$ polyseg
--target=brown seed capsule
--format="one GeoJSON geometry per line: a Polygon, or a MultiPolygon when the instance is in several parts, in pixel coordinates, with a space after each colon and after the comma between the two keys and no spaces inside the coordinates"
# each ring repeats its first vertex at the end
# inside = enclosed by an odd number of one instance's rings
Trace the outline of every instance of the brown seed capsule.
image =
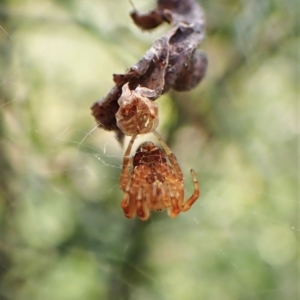
{"type": "Polygon", "coordinates": [[[134,90],[129,89],[128,82],[122,87],[122,93],[119,99],[118,98],[119,109],[116,114],[117,125],[125,135],[131,136],[135,134],[142,134],[151,132],[157,128],[159,122],[158,113],[158,109],[157,104],[153,101],[148,98],[155,97],[155,91],[144,87],[138,87],[134,90]]]}

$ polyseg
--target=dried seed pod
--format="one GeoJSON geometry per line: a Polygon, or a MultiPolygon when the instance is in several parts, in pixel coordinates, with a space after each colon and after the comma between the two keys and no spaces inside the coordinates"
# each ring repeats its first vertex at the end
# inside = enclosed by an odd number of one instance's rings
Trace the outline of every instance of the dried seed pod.
{"type": "Polygon", "coordinates": [[[157,105],[154,101],[149,99],[150,98],[155,97],[156,93],[155,91],[147,88],[138,86],[135,90],[130,90],[128,83],[123,86],[121,95],[118,100],[119,108],[115,116],[116,116],[117,125],[124,134],[131,136],[135,134],[142,134],[151,132],[157,128],[159,122],[158,113],[158,109],[157,105]]]}

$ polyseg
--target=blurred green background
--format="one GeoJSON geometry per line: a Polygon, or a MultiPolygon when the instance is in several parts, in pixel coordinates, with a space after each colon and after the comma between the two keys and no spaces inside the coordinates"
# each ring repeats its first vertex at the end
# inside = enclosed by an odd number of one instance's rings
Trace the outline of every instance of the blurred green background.
{"type": "MultiPolygon", "coordinates": [[[[297,101],[299,78],[299,2],[290,0],[240,1],[201,1],[207,15],[207,37],[201,47],[209,57],[208,75],[200,86],[188,93],[169,93],[158,100],[161,121],[159,129],[176,155],[185,175],[186,198],[192,193],[191,167],[197,172],[201,186],[201,197],[189,211],[172,220],[164,213],[153,214],[148,222],[126,219],[120,207],[122,193],[118,187],[123,151],[112,133],[95,128],[95,122],[90,113],[91,104],[105,95],[113,85],[111,73],[122,73],[141,58],[153,41],[169,29],[168,24],[152,32],[142,32],[133,25],[128,13],[132,8],[129,1],[79,0],[2,0],[0,6],[0,225],[0,300],[29,300],[160,299],[164,300],[201,299],[217,300],[256,299],[300,299],[299,250],[300,223],[299,176],[299,107],[297,101]]],[[[143,12],[154,7],[155,1],[134,0],[136,7],[143,12]]],[[[138,138],[133,148],[145,140],[154,140],[151,134],[138,138]]]]}

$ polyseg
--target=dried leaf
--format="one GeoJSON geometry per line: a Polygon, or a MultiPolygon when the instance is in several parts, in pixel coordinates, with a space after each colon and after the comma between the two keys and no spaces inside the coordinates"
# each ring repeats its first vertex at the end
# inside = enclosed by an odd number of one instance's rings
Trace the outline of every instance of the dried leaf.
{"type": "Polygon", "coordinates": [[[147,97],[153,101],[172,88],[178,91],[187,91],[197,86],[205,75],[208,61],[205,54],[197,49],[204,37],[204,31],[205,23],[203,11],[196,1],[192,0],[157,0],[157,7],[153,10],[146,14],[141,14],[134,10],[130,15],[137,26],[144,30],[147,30],[155,28],[165,21],[169,23],[174,27],[169,32],[159,39],[155,41],[153,45],[139,61],[124,74],[114,74],[113,78],[115,85],[108,94],[107,96],[96,102],[92,106],[92,113],[100,127],[106,130],[112,130],[116,132],[119,139],[122,143],[124,133],[117,125],[116,118],[116,114],[119,108],[118,100],[122,93],[122,87],[128,83],[128,87],[131,91],[135,91],[138,86],[151,91],[151,97],[147,97]]]}

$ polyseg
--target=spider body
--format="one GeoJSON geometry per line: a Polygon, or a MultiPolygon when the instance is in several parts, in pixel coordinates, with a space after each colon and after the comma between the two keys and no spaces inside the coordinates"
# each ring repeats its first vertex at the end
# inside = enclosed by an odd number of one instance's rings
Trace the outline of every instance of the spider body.
{"type": "Polygon", "coordinates": [[[123,210],[126,217],[132,218],[137,214],[141,220],[147,220],[150,215],[150,211],[160,211],[166,209],[170,217],[176,217],[180,212],[188,210],[198,198],[200,193],[198,181],[195,172],[191,170],[194,186],[194,193],[184,204],[184,189],[183,176],[180,168],[174,155],[158,133],[155,130],[154,133],[160,141],[166,153],[166,154],[152,142],[146,142],[140,145],[133,157],[129,157],[133,143],[137,135],[132,137],[125,154],[123,164],[123,168],[120,180],[120,188],[124,191],[124,195],[121,204],[123,210]]]}
{"type": "Polygon", "coordinates": [[[168,194],[166,183],[171,186],[177,196],[179,196],[176,185],[179,184],[178,179],[172,169],[168,164],[163,151],[150,142],[144,142],[137,150],[133,158],[133,168],[131,176],[131,194],[133,195],[138,194],[140,188],[142,187],[143,192],[146,196],[144,200],[147,207],[150,210],[160,211],[171,207],[171,203],[168,194]]]}

